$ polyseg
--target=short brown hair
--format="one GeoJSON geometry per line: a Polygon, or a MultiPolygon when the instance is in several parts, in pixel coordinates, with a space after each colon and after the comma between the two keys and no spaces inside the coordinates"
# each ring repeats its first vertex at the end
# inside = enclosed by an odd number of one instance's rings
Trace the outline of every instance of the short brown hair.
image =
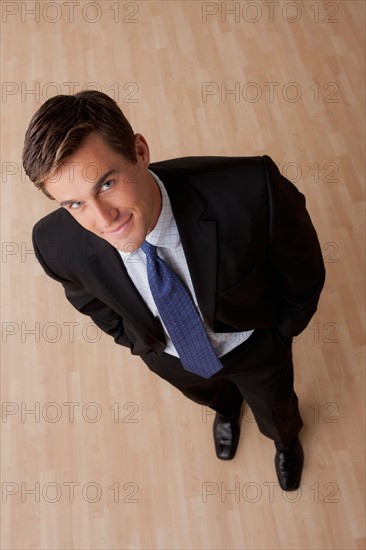
{"type": "Polygon", "coordinates": [[[94,132],[101,136],[112,148],[133,163],[137,162],[133,129],[116,102],[106,94],[93,90],[87,90],[71,95],[58,95],[47,100],[33,116],[26,132],[22,157],[24,169],[27,175],[37,188],[41,189],[49,198],[54,199],[44,188],[45,180],[57,171],[66,160],[70,156],[80,147],[81,143],[86,136],[94,132]]]}

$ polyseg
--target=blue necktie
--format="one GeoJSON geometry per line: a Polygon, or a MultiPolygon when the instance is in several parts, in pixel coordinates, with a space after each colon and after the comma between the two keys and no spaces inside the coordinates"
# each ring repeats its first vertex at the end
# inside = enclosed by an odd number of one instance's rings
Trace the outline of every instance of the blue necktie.
{"type": "Polygon", "coordinates": [[[210,378],[214,374],[223,368],[209,340],[198,312],[190,296],[179,278],[157,254],[157,247],[146,241],[140,246],[147,256],[147,274],[151,292],[157,308],[180,358],[182,364],[185,369],[206,378],[210,378]]]}

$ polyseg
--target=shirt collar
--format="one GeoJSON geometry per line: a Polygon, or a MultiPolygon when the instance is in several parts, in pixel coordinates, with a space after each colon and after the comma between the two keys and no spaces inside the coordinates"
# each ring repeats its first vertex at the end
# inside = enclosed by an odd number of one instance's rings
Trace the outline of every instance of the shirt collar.
{"type": "Polygon", "coordinates": [[[149,169],[149,171],[159,186],[162,199],[162,208],[157,222],[153,230],[146,236],[146,240],[152,244],[159,247],[174,248],[179,244],[179,235],[175,227],[175,222],[171,206],[170,200],[164,185],[157,175],[149,169]]]}

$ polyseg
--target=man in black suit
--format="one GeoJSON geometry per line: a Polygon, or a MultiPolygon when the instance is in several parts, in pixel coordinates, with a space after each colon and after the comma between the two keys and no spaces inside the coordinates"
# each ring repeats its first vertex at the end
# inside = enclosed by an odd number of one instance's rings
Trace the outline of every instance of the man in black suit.
{"type": "Polygon", "coordinates": [[[135,134],[114,100],[99,92],[87,91],[70,96],[56,96],[46,101],[32,118],[25,137],[23,163],[27,175],[48,197],[57,201],[61,207],[38,222],[33,229],[34,251],[45,272],[63,285],[67,298],[76,309],[87,315],[119,344],[129,347],[132,353],[139,355],[151,370],[180,390],[189,398],[216,411],[213,428],[216,455],[225,461],[233,458],[239,441],[241,408],[244,399],[251,408],[262,433],[275,440],[275,466],[281,488],[288,491],[298,489],[303,465],[303,452],[298,436],[302,423],[293,386],[292,339],[306,327],[315,311],[324,282],[325,271],[317,235],[306,210],[304,196],[282,175],[269,157],[197,157],[181,158],[150,164],[148,144],[141,134],[135,134]],[[208,376],[188,370],[150,288],[145,252],[140,248],[145,241],[157,247],[158,255],[182,280],[195,307],[220,369],[208,376]]]}

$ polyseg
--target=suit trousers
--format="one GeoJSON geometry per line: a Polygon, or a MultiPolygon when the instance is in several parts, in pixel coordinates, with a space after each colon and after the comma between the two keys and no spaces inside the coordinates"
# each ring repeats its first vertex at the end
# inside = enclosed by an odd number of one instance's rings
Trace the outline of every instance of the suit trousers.
{"type": "Polygon", "coordinates": [[[186,371],[178,358],[166,353],[159,355],[151,353],[141,357],[152,371],[181,391],[186,397],[199,404],[204,405],[226,416],[239,416],[243,401],[247,402],[251,409],[260,431],[266,436],[274,440],[277,447],[284,447],[296,437],[303,425],[298,406],[298,400],[293,387],[294,380],[292,356],[292,339],[283,337],[275,327],[255,329],[248,339],[220,359],[224,368],[208,379],[186,371]]]}

